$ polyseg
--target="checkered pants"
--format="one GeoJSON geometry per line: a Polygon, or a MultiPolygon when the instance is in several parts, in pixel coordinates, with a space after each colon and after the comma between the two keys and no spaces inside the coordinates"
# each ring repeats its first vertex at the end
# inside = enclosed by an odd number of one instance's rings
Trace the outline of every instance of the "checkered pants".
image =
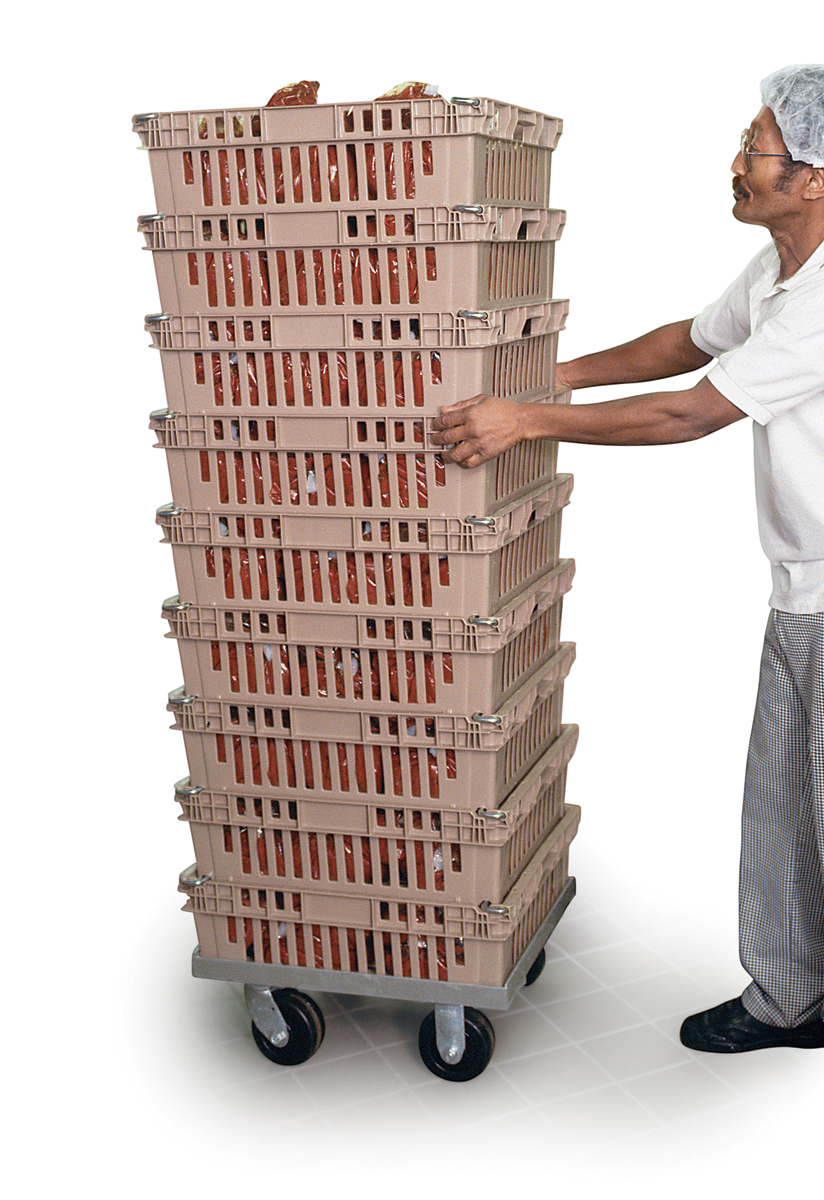
{"type": "Polygon", "coordinates": [[[740,883],[740,960],[753,981],[743,993],[744,1007],[757,1019],[776,1026],[792,1027],[821,1015],[824,998],[824,613],[794,614],[772,610],[767,627],[745,782],[740,883]]]}

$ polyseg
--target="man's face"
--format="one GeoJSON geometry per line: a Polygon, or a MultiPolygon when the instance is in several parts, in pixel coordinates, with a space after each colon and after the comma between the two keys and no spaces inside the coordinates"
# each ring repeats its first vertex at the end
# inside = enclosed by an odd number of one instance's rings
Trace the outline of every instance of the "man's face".
{"type": "Polygon", "coordinates": [[[766,106],[762,108],[750,125],[748,130],[750,149],[753,153],[748,170],[742,150],[737,154],[731,166],[734,175],[733,188],[735,199],[733,214],[741,222],[771,226],[801,212],[801,202],[796,194],[803,185],[800,173],[794,185],[793,179],[785,180],[784,173],[790,157],[761,157],[757,155],[786,156],[787,150],[773,113],[766,106]]]}

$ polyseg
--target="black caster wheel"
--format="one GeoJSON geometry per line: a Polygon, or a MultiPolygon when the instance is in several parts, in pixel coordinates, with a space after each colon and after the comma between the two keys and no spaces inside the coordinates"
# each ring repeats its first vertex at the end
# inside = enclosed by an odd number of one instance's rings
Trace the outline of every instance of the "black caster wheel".
{"type": "Polygon", "coordinates": [[[446,1063],[439,1054],[436,1043],[435,1014],[431,1012],[422,1023],[419,1034],[419,1049],[423,1063],[432,1073],[445,1080],[461,1082],[475,1078],[484,1071],[491,1059],[495,1043],[494,1030],[488,1018],[482,1013],[467,1006],[464,1010],[466,1047],[463,1057],[455,1064],[446,1063]]]}
{"type": "Polygon", "coordinates": [[[524,986],[529,986],[536,981],[544,969],[546,962],[546,950],[542,948],[526,975],[524,986]]]}
{"type": "Polygon", "coordinates": [[[325,1032],[325,1023],[321,1010],[310,997],[293,989],[273,990],[272,995],[285,1020],[289,1030],[288,1042],[280,1046],[274,1044],[252,1023],[253,1037],[261,1053],[271,1061],[280,1065],[297,1065],[310,1059],[321,1045],[325,1032]]]}

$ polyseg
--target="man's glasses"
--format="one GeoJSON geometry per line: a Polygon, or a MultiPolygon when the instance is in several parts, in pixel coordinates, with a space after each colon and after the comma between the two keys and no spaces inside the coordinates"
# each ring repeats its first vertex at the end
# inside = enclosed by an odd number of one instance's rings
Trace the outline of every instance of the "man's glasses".
{"type": "Polygon", "coordinates": [[[788,153],[781,154],[756,152],[751,149],[751,143],[749,131],[745,129],[742,133],[740,147],[741,152],[747,171],[751,170],[751,157],[783,157],[792,158],[792,155],[788,153]]]}

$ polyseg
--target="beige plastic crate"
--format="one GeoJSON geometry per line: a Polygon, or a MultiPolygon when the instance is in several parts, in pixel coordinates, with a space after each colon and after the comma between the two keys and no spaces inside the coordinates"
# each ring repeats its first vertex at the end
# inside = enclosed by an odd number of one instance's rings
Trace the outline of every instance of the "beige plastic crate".
{"type": "Polygon", "coordinates": [[[156,517],[172,547],[178,592],[183,600],[204,606],[242,599],[251,608],[297,608],[314,612],[382,611],[387,616],[398,610],[406,615],[462,616],[479,608],[492,617],[504,602],[559,563],[562,508],[569,502],[573,477],[561,474],[547,491],[519,503],[512,520],[511,513],[467,520],[431,518],[373,520],[338,517],[303,517],[263,518],[180,511],[166,505],[156,517]]]}
{"type": "MultiPolygon", "coordinates": [[[[318,799],[300,796],[289,798],[250,789],[205,787],[188,776],[175,783],[175,798],[182,808],[181,820],[214,825],[230,824],[252,828],[302,830],[320,829],[385,837],[388,830],[404,830],[417,840],[442,840],[489,847],[514,843],[532,823],[535,796],[570,763],[578,741],[578,726],[567,724],[517,786],[493,804],[485,806],[470,794],[457,797],[450,803],[439,799],[401,797],[388,802],[385,798],[369,800],[356,795],[318,799]]],[[[515,853],[521,855],[533,836],[530,831],[515,853]]]]}
{"type": "Polygon", "coordinates": [[[207,882],[197,886],[192,871],[183,873],[179,890],[191,893],[183,911],[194,912],[200,954],[208,958],[263,963],[490,986],[502,986],[568,880],[568,852],[581,818],[578,806],[567,806],[563,816],[499,904],[435,903],[277,890],[207,882]]]}
{"type": "Polygon", "coordinates": [[[360,210],[412,201],[421,206],[489,204],[548,209],[552,147],[518,140],[465,133],[402,136],[398,131],[361,139],[349,137],[320,138],[310,133],[311,109],[273,110],[290,116],[294,129],[288,139],[266,136],[273,130],[262,130],[256,145],[244,135],[240,144],[198,137],[188,144],[148,148],[156,206],[159,213],[207,213],[212,210],[241,208],[253,213],[266,209],[287,212],[344,206],[360,210]]]}
{"type": "Polygon", "coordinates": [[[430,97],[418,99],[385,99],[331,104],[207,109],[135,115],[132,125],[144,148],[218,146],[263,143],[282,140],[299,141],[342,138],[371,140],[374,136],[484,134],[555,148],[563,128],[561,119],[488,97],[430,97]]]}
{"type": "MultiPolygon", "coordinates": [[[[320,516],[351,510],[363,515],[402,516],[413,514],[445,517],[461,511],[490,516],[528,491],[549,485],[557,470],[557,443],[546,439],[517,443],[482,471],[469,471],[443,461],[438,447],[430,445],[429,422],[422,417],[334,417],[324,414],[261,417],[188,415],[161,410],[151,414],[150,426],[158,435],[157,447],[165,449],[174,507],[259,515],[287,512],[320,516]]],[[[555,397],[553,402],[567,402],[570,392],[555,397]]]]}
{"type": "Polygon", "coordinates": [[[567,213],[557,209],[504,208],[493,205],[482,206],[434,207],[409,206],[347,211],[345,207],[316,212],[278,213],[267,210],[255,215],[237,211],[203,213],[151,214],[138,217],[138,231],[143,233],[148,250],[251,250],[256,247],[337,247],[368,244],[398,246],[447,242],[557,241],[561,236],[567,213]]]}
{"type": "Polygon", "coordinates": [[[292,642],[315,638],[321,628],[333,634],[343,645],[367,645],[377,640],[399,648],[407,647],[450,652],[493,654],[516,639],[535,609],[543,609],[554,603],[571,588],[575,567],[573,560],[565,559],[528,589],[517,594],[499,608],[494,618],[484,614],[454,617],[431,614],[424,618],[396,617],[356,612],[349,614],[326,614],[319,623],[317,616],[297,609],[274,612],[267,609],[253,610],[244,607],[220,605],[197,606],[174,596],[164,602],[161,613],[171,626],[169,636],[207,640],[239,638],[256,643],[269,643],[276,637],[292,642]]]}
{"type": "Polygon", "coordinates": [[[564,682],[576,655],[573,643],[563,643],[555,655],[528,677],[515,694],[491,713],[444,714],[381,713],[365,708],[272,705],[197,698],[180,689],[169,695],[169,710],[175,714],[174,730],[182,730],[190,775],[201,787],[236,790],[239,785],[284,798],[384,799],[393,796],[465,805],[468,795],[477,803],[492,807],[513,788],[560,734],[564,682]]]}
{"type": "MultiPolygon", "coordinates": [[[[307,617],[302,613],[254,614],[265,617],[269,633],[245,636],[239,610],[223,610],[220,633],[203,637],[200,609],[189,623],[186,608],[166,610],[173,636],[177,638],[186,693],[201,697],[248,701],[270,700],[287,704],[366,705],[373,711],[395,712],[465,711],[473,705],[489,712],[510,696],[529,673],[553,654],[560,645],[562,601],[572,582],[573,564],[568,562],[545,578],[538,594],[530,588],[510,602],[508,635],[500,635],[498,621],[491,631],[497,648],[481,651],[477,639],[470,649],[436,650],[432,645],[432,621],[346,616],[307,617]],[[227,615],[234,631],[224,629],[227,615]]],[[[455,642],[465,646],[465,635],[460,632],[455,642]]]]}
{"type": "Polygon", "coordinates": [[[161,308],[167,313],[270,313],[276,322],[285,316],[324,316],[331,313],[451,312],[506,308],[547,302],[553,293],[554,241],[518,241],[502,242],[433,243],[429,245],[384,246],[352,243],[334,247],[320,246],[282,247],[278,241],[269,247],[247,249],[157,250],[153,257],[161,308]]]}
{"type": "Polygon", "coordinates": [[[407,202],[425,206],[488,205],[549,209],[551,158],[550,148],[503,139],[469,135],[429,138],[383,138],[373,141],[328,141],[268,144],[255,147],[160,149],[149,152],[157,212],[200,213],[239,207],[255,213],[268,209],[286,213],[343,206],[358,211],[407,202]]]}
{"type": "Polygon", "coordinates": [[[551,307],[553,324],[548,332],[527,336],[494,346],[429,349],[416,348],[307,350],[235,347],[221,350],[209,344],[189,350],[163,349],[160,356],[169,410],[184,413],[261,417],[276,408],[278,415],[319,415],[327,419],[335,415],[386,416],[388,411],[434,415],[441,407],[482,393],[517,399],[542,398],[553,392],[559,330],[563,328],[568,306],[564,303],[551,307]]]}
{"type": "Polygon", "coordinates": [[[417,898],[475,903],[504,893],[563,813],[566,772],[577,742],[577,727],[569,725],[512,793],[495,809],[458,810],[369,803],[356,804],[305,800],[292,801],[205,792],[182,780],[176,796],[189,823],[199,873],[219,882],[368,894],[376,890],[417,898]]]}
{"type": "Polygon", "coordinates": [[[253,313],[215,312],[209,315],[157,313],[145,316],[145,329],[151,334],[153,347],[163,350],[268,350],[272,349],[333,351],[337,348],[366,349],[478,347],[494,345],[552,331],[562,325],[568,311],[568,301],[559,299],[536,304],[523,304],[502,310],[486,309],[433,312],[421,309],[411,313],[392,312],[387,305],[381,312],[341,312],[324,315],[277,315],[253,313]]]}

